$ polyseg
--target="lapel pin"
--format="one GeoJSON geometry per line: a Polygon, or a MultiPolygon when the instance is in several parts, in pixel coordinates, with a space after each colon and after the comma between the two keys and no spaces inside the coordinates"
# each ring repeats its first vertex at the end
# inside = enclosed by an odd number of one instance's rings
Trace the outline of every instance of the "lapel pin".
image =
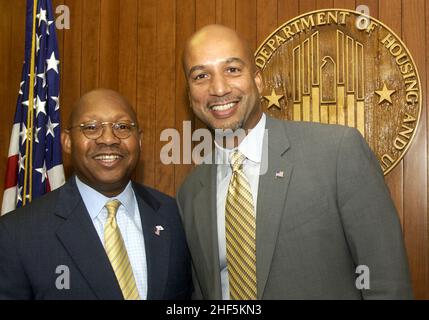
{"type": "Polygon", "coordinates": [[[156,227],[155,225],[154,232],[157,236],[160,236],[160,232],[164,230],[164,229],[161,225],[157,225],[156,227]]]}
{"type": "Polygon", "coordinates": [[[275,178],[284,178],[284,171],[276,171],[275,176],[275,178]]]}

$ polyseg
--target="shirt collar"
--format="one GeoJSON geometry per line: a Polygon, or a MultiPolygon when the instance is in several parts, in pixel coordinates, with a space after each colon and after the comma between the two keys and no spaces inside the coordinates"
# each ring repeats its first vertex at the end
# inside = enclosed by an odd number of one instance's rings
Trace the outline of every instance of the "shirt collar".
{"type": "MultiPolygon", "coordinates": [[[[261,163],[262,151],[262,145],[264,136],[264,132],[266,123],[266,115],[263,113],[260,120],[254,128],[250,130],[238,147],[239,151],[248,159],[253,162],[257,163],[261,163]]],[[[229,157],[230,153],[237,149],[237,148],[232,149],[228,149],[221,147],[215,140],[216,156],[216,164],[229,164],[229,157]],[[223,159],[227,159],[227,161],[223,161],[223,159]]]]}
{"type": "Polygon", "coordinates": [[[246,156],[246,158],[256,163],[260,163],[262,154],[262,144],[263,142],[266,118],[265,114],[263,113],[260,120],[254,128],[250,130],[247,136],[246,136],[238,147],[238,149],[242,154],[246,156]]]}
{"type": "Polygon", "coordinates": [[[135,209],[134,193],[131,182],[130,180],[125,189],[117,196],[110,198],[105,196],[91,187],[84,183],[76,176],[76,184],[86,207],[92,220],[95,220],[104,207],[106,203],[110,200],[116,199],[120,201],[122,206],[125,208],[125,212],[130,215],[134,215],[135,209]]]}

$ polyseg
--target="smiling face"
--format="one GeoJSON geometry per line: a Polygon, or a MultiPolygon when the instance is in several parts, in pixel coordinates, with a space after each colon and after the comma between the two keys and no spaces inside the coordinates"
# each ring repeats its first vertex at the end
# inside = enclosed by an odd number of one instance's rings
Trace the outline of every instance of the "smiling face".
{"type": "Polygon", "coordinates": [[[234,131],[240,128],[251,129],[257,124],[262,114],[259,97],[262,89],[262,81],[260,73],[255,66],[250,48],[234,31],[226,27],[213,25],[203,28],[189,40],[185,50],[183,63],[185,73],[188,83],[189,97],[192,108],[197,117],[213,129],[230,129],[234,131]]]}
{"type": "MultiPolygon", "coordinates": [[[[62,137],[62,145],[65,152],[71,154],[72,161],[75,172],[80,180],[108,197],[116,196],[126,187],[139,160],[140,154],[140,134],[138,129],[134,128],[131,135],[125,139],[119,139],[113,133],[111,125],[104,125],[103,133],[99,138],[94,140],[86,138],[79,127],[63,132],[62,137]]],[[[124,98],[114,91],[106,90],[97,90],[83,96],[73,111],[70,122],[70,127],[79,126],[79,124],[96,120],[100,122],[113,122],[124,121],[137,122],[135,114],[124,98]]]]}

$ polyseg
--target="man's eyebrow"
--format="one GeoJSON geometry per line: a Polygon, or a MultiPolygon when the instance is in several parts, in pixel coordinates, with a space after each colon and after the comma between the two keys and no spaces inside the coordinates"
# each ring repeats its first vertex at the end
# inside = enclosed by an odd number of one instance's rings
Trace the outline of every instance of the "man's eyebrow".
{"type": "Polygon", "coordinates": [[[201,70],[205,69],[205,66],[203,65],[198,65],[191,67],[188,73],[188,76],[190,76],[194,71],[201,70]]]}
{"type": "Polygon", "coordinates": [[[239,58],[236,57],[232,57],[225,60],[226,63],[238,62],[242,64],[245,64],[243,60],[239,58]]]}
{"type": "MultiPolygon", "coordinates": [[[[239,58],[235,57],[230,57],[232,58],[229,58],[217,61],[215,63],[220,63],[218,62],[226,63],[239,62],[237,63],[245,64],[243,60],[239,58]]],[[[195,71],[199,70],[203,70],[205,69],[207,65],[198,65],[191,67],[188,73],[188,77],[189,76],[195,71]]],[[[214,63],[209,63],[209,64],[213,64],[214,63]]]]}

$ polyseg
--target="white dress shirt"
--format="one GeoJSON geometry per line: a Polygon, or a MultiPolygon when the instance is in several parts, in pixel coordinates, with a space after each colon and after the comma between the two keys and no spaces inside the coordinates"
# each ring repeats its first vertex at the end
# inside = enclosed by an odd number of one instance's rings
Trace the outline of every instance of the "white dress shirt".
{"type": "Polygon", "coordinates": [[[130,181],[122,193],[115,197],[111,198],[107,197],[85,184],[76,176],[76,184],[96,230],[101,242],[104,247],[104,226],[106,222],[108,213],[105,204],[110,200],[116,199],[121,202],[116,215],[117,224],[120,230],[128,255],[133,272],[139,294],[141,300],[147,300],[147,266],[144,239],[140,215],[137,201],[130,181]]]}
{"type": "MultiPolygon", "coordinates": [[[[237,148],[232,149],[224,149],[215,142],[215,148],[217,168],[217,218],[218,240],[221,276],[222,295],[222,299],[229,300],[229,285],[226,252],[225,217],[225,209],[227,193],[232,174],[230,162],[231,155],[237,148]]],[[[238,146],[238,150],[246,157],[243,163],[243,169],[251,188],[253,198],[253,202],[256,214],[257,197],[258,191],[259,178],[262,155],[263,140],[265,131],[266,117],[264,113],[259,122],[247,135],[238,146]]]]}

